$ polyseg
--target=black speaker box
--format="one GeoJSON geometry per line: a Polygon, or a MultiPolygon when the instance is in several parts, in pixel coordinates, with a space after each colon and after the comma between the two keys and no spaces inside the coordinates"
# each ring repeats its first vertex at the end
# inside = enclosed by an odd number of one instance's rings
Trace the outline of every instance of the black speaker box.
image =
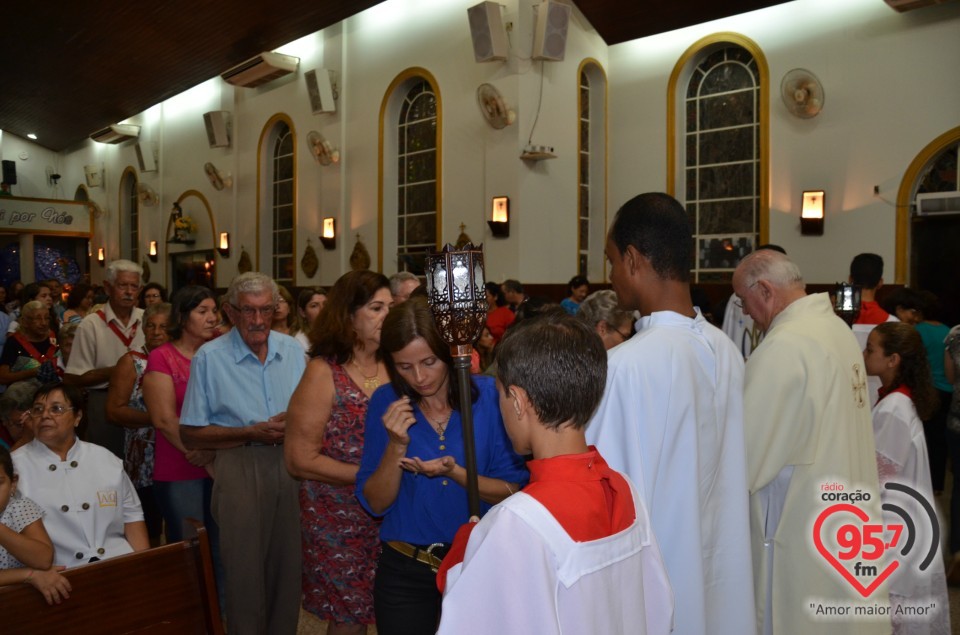
{"type": "Polygon", "coordinates": [[[2,160],[2,182],[12,185],[17,184],[16,163],[12,160],[2,160]]]}

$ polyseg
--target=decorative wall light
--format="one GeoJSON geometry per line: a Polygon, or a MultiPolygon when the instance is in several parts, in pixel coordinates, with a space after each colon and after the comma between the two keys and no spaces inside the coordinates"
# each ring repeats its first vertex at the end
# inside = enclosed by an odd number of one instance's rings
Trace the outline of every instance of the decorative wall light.
{"type": "Polygon", "coordinates": [[[158,261],[158,242],[155,240],[151,240],[149,243],[148,256],[151,261],[156,262],[158,261]]]}
{"type": "Polygon", "coordinates": [[[494,236],[502,238],[509,237],[509,198],[505,196],[492,198],[491,217],[488,223],[494,236]]]}
{"type": "Polygon", "coordinates": [[[325,217],[322,222],[322,231],[320,239],[325,249],[331,250],[335,248],[336,244],[335,219],[332,217],[325,217]]]}
{"type": "Polygon", "coordinates": [[[816,191],[803,191],[801,218],[801,235],[823,235],[824,231],[824,190],[816,191]]]}
{"type": "Polygon", "coordinates": [[[219,241],[217,250],[223,258],[228,258],[230,253],[229,236],[229,232],[220,232],[219,237],[219,241]]]}
{"type": "Polygon", "coordinates": [[[101,267],[105,266],[105,250],[103,247],[99,247],[97,253],[97,261],[101,267]]]}

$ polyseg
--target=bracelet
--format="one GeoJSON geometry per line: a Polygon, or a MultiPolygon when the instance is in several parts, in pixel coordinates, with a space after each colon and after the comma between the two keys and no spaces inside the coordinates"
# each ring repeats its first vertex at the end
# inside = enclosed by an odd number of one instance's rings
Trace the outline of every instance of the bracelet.
{"type": "Polygon", "coordinates": [[[29,571],[28,575],[26,577],[23,582],[25,583],[31,578],[35,571],[36,570],[31,568],[29,571]]]}
{"type": "Polygon", "coordinates": [[[513,489],[510,487],[510,483],[506,482],[504,482],[504,484],[508,492],[508,495],[511,495],[515,493],[513,489]]]}

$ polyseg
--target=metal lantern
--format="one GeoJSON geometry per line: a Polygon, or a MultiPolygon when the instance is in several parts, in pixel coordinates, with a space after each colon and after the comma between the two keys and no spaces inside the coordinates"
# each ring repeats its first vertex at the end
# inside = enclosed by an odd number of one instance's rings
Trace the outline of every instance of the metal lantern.
{"type": "Polygon", "coordinates": [[[458,378],[467,480],[468,504],[470,515],[479,517],[480,504],[472,414],[470,371],[472,344],[479,338],[486,320],[487,304],[484,286],[484,271],[482,246],[475,247],[468,242],[460,250],[448,243],[441,252],[427,254],[425,268],[427,298],[440,333],[451,349],[454,369],[458,378]]]}
{"type": "Polygon", "coordinates": [[[834,309],[835,313],[845,321],[851,327],[859,315],[861,308],[861,293],[862,289],[860,285],[845,283],[837,283],[835,291],[834,309]]]}

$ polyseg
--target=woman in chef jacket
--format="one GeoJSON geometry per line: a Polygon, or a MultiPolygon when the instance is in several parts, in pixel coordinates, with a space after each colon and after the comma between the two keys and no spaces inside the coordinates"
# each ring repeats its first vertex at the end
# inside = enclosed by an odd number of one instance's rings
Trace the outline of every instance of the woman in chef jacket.
{"type": "Polygon", "coordinates": [[[46,513],[44,523],[55,547],[54,564],[69,567],[147,549],[149,542],[140,502],[120,459],[104,448],[78,439],[75,430],[81,419],[82,393],[78,388],[57,383],[43,386],[37,392],[30,412],[31,426],[35,433],[35,439],[12,454],[22,493],[40,505],[46,513]]]}

